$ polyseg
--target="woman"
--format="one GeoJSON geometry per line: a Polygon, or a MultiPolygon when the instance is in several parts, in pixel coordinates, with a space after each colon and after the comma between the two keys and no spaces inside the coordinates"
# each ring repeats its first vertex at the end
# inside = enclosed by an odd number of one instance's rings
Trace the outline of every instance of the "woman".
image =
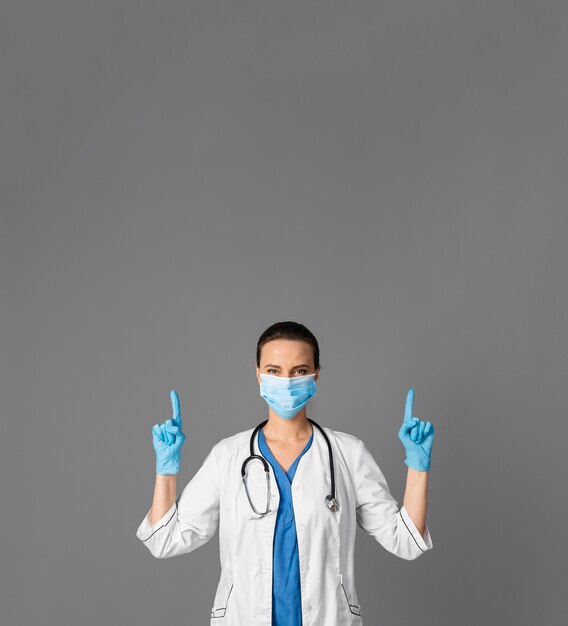
{"type": "Polygon", "coordinates": [[[403,559],[413,560],[434,546],[426,523],[427,481],[434,431],[432,424],[412,416],[413,389],[409,391],[399,437],[406,450],[407,480],[402,508],[390,493],[385,477],[363,441],[350,434],[322,427],[306,415],[307,402],[315,395],[320,370],[318,342],[304,325],[289,321],[274,324],[261,335],[256,348],[256,373],[260,391],[268,406],[268,419],[257,426],[221,440],[212,448],[198,471],[176,501],[176,481],[184,440],[177,392],[171,391],[173,418],[153,426],[153,442],[156,454],[156,480],[152,506],[137,530],[137,536],[157,559],[190,552],[209,541],[219,528],[221,571],[209,624],[239,626],[333,626],[362,625],[362,613],[354,582],[354,547],[357,523],[387,550],[403,559]]]}

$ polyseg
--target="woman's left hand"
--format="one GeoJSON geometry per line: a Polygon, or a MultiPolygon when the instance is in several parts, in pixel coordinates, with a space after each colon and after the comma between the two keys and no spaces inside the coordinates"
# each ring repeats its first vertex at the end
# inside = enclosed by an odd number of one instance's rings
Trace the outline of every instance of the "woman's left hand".
{"type": "Polygon", "coordinates": [[[429,421],[423,421],[418,418],[412,416],[414,393],[414,389],[410,388],[407,395],[403,422],[399,431],[398,435],[406,451],[406,456],[405,463],[407,466],[420,471],[428,471],[430,468],[430,458],[434,437],[434,429],[433,424],[429,421]]]}

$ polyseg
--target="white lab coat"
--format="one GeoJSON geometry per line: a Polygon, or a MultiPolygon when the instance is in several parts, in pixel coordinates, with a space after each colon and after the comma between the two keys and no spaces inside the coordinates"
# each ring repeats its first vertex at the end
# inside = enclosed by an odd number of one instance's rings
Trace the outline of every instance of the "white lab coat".
{"type": "MultiPolygon", "coordinates": [[[[363,441],[352,435],[322,426],[331,443],[334,460],[336,496],[340,509],[334,513],[325,505],[325,496],[330,493],[329,451],[322,433],[315,426],[312,444],[299,461],[292,484],[292,495],[298,543],[303,626],[362,626],[364,612],[358,599],[354,580],[354,548],[357,524],[390,552],[403,559],[415,559],[434,546],[427,526],[422,537],[404,506],[400,507],[390,492],[384,475],[363,441]]],[[[210,626],[270,626],[272,615],[272,566],[274,529],[280,496],[275,476],[270,462],[271,512],[262,518],[256,517],[248,502],[241,477],[241,465],[250,454],[252,428],[221,440],[211,449],[200,468],[168,511],[150,527],[147,514],[137,530],[137,536],[156,558],[167,558],[190,552],[209,541],[219,529],[221,572],[211,612],[210,626]]],[[[249,492],[257,510],[265,511],[267,489],[264,468],[258,459],[247,464],[249,492]]],[[[254,452],[261,455],[256,434],[254,452]]]]}

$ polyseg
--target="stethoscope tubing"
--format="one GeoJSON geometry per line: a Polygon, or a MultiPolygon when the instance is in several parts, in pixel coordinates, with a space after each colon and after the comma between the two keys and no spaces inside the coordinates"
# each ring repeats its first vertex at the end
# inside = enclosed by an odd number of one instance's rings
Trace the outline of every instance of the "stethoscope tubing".
{"type": "MultiPolygon", "coordinates": [[[[250,455],[243,463],[241,469],[241,475],[249,503],[255,514],[263,516],[270,512],[270,483],[269,479],[270,475],[268,461],[261,455],[254,454],[254,442],[257,432],[268,422],[268,418],[255,427],[250,439],[250,455]],[[246,478],[246,464],[253,459],[259,459],[263,464],[267,481],[267,504],[265,513],[257,511],[252,502],[248,490],[246,478]]],[[[322,434],[328,446],[331,483],[331,493],[326,496],[325,502],[329,509],[334,512],[338,510],[338,504],[335,498],[335,478],[333,458],[331,444],[326,434],[321,426],[316,422],[308,417],[308,421],[314,426],[317,427],[322,434]]]]}

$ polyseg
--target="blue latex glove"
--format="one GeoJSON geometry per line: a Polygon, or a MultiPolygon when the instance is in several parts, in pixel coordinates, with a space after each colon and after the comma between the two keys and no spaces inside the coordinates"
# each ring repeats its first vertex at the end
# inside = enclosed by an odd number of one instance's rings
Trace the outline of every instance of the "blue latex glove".
{"type": "Polygon", "coordinates": [[[185,440],[185,434],[181,431],[182,426],[179,399],[175,389],[170,392],[173,417],[160,424],[155,424],[152,429],[153,444],[156,455],[156,473],[166,475],[176,474],[180,471],[181,457],[181,450],[185,440]]]}
{"type": "Polygon", "coordinates": [[[410,388],[407,395],[403,422],[399,431],[398,435],[406,451],[406,456],[405,463],[407,466],[420,471],[428,471],[430,468],[430,458],[434,437],[434,428],[431,422],[427,421],[423,421],[416,417],[412,416],[414,393],[414,389],[410,388]]]}

